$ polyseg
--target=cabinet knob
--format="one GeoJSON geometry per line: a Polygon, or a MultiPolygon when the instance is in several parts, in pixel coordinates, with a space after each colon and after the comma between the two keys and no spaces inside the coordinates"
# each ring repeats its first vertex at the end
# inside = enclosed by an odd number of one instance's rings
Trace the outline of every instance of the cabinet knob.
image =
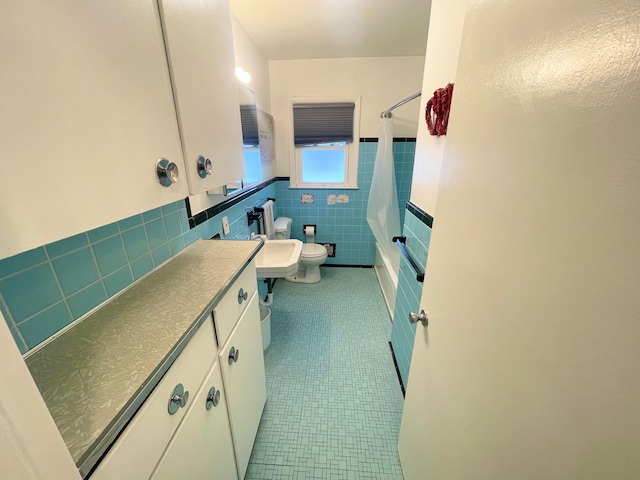
{"type": "Polygon", "coordinates": [[[168,403],[168,411],[170,415],[175,414],[179,408],[183,408],[187,404],[189,396],[189,392],[184,390],[183,384],[179,383],[174,389],[168,403]]]}
{"type": "Polygon", "coordinates": [[[243,290],[243,288],[240,288],[238,295],[238,303],[241,304],[244,302],[242,301],[246,301],[248,297],[248,293],[243,290]]]}
{"type": "Polygon", "coordinates": [[[199,176],[204,179],[207,175],[211,175],[213,172],[213,168],[211,160],[201,155],[199,155],[196,160],[197,171],[199,176]]]}
{"type": "Polygon", "coordinates": [[[233,363],[238,361],[239,357],[239,350],[232,346],[229,352],[228,361],[229,365],[233,364],[233,363]]]}
{"type": "Polygon", "coordinates": [[[220,390],[215,388],[216,387],[211,387],[208,393],[206,400],[206,410],[210,410],[212,407],[216,407],[219,403],[220,397],[220,390]]]}
{"type": "Polygon", "coordinates": [[[425,311],[424,308],[419,314],[412,312],[409,315],[409,319],[410,323],[414,323],[421,322],[426,328],[428,325],[428,315],[425,311]]]}
{"type": "Polygon", "coordinates": [[[159,182],[162,186],[167,187],[174,183],[178,182],[179,172],[178,167],[175,163],[168,160],[164,158],[160,158],[156,163],[156,174],[159,182]]]}

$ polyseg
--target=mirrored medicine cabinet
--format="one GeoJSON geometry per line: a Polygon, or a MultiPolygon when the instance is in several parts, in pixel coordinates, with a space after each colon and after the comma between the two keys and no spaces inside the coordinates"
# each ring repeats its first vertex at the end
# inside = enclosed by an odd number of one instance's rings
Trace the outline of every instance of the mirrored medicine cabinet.
{"type": "Polygon", "coordinates": [[[255,92],[244,85],[238,85],[239,93],[239,104],[242,128],[243,150],[246,174],[243,179],[224,185],[218,190],[208,192],[228,196],[232,196],[263,181],[262,172],[262,163],[271,161],[274,156],[273,119],[271,115],[257,108],[255,92]]]}

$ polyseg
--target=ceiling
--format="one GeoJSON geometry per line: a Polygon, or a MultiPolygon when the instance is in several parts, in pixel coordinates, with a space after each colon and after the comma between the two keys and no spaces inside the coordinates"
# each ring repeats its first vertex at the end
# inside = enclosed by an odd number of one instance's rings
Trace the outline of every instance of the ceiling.
{"type": "Polygon", "coordinates": [[[430,4],[429,0],[230,0],[231,10],[269,60],[363,57],[406,56],[421,56],[425,54],[430,4]]]}

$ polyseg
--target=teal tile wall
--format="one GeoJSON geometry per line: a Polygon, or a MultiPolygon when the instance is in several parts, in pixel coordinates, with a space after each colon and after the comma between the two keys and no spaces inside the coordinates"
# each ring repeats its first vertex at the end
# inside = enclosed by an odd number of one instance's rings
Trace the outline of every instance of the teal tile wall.
{"type": "MultiPolygon", "coordinates": [[[[410,313],[419,311],[423,283],[417,281],[415,271],[403,256],[401,258],[391,336],[391,341],[398,366],[405,389],[408,384],[408,379],[416,328],[416,324],[410,324],[408,318],[410,313]]],[[[424,224],[410,211],[406,210],[403,234],[407,237],[406,244],[407,249],[412,257],[425,271],[431,235],[431,228],[424,224]]]]}
{"type": "MultiPolygon", "coordinates": [[[[267,197],[276,198],[277,182],[274,182],[266,187],[229,208],[219,214],[196,226],[195,230],[199,238],[210,238],[218,233],[224,238],[229,239],[244,239],[248,238],[250,234],[258,232],[258,222],[254,222],[251,226],[247,226],[247,217],[246,213],[255,206],[260,206],[266,202],[267,197]],[[229,234],[224,235],[222,229],[222,219],[225,215],[228,219],[230,228],[229,234]]],[[[274,216],[277,218],[280,206],[280,202],[278,199],[274,204],[274,216]]],[[[195,214],[199,212],[191,212],[195,214]]]]}
{"type": "MultiPolygon", "coordinates": [[[[278,211],[280,215],[292,218],[292,237],[304,241],[303,224],[317,224],[316,243],[336,243],[336,257],[327,259],[326,264],[351,265],[373,265],[375,261],[375,239],[366,220],[366,213],[378,142],[366,141],[359,144],[358,189],[289,189],[289,181],[277,181],[278,211]],[[348,195],[350,203],[337,203],[333,205],[327,205],[328,195],[348,195]],[[314,204],[301,204],[301,196],[304,192],[314,196],[314,204]]],[[[402,225],[406,203],[409,199],[415,149],[415,142],[394,141],[393,145],[394,163],[396,170],[396,181],[402,225]]]]}
{"type": "Polygon", "coordinates": [[[412,180],[414,161],[416,142],[412,141],[403,142],[395,141],[392,148],[393,153],[396,178],[396,186],[398,194],[398,201],[400,213],[400,225],[404,225],[406,204],[410,199],[412,180]]]}
{"type": "Polygon", "coordinates": [[[0,308],[21,351],[26,352],[137,280],[199,238],[210,238],[218,232],[222,238],[247,238],[257,225],[247,226],[246,211],[265,202],[267,196],[275,197],[276,187],[275,183],[190,230],[184,201],[175,202],[20,254],[0,261],[0,308]],[[227,215],[230,225],[230,235],[223,236],[221,218],[227,215]]]}
{"type": "Polygon", "coordinates": [[[184,201],[178,201],[163,207],[85,232],[0,261],[0,308],[21,351],[26,352],[120,291],[196,239],[190,234],[184,201]],[[177,245],[172,252],[171,245],[177,245]]]}

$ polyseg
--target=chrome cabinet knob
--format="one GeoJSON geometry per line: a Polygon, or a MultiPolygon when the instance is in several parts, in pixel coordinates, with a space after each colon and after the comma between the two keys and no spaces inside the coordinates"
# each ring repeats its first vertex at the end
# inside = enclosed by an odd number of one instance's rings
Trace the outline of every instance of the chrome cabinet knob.
{"type": "Polygon", "coordinates": [[[232,346],[229,352],[228,359],[229,366],[235,362],[238,362],[239,356],[239,350],[232,346]]]}
{"type": "Polygon", "coordinates": [[[246,301],[248,297],[248,293],[243,290],[243,288],[240,288],[238,295],[238,303],[241,304],[244,302],[242,301],[246,301]]]}
{"type": "Polygon", "coordinates": [[[419,314],[412,312],[409,315],[409,319],[410,323],[414,323],[421,322],[425,328],[428,326],[428,314],[424,311],[426,310],[422,309],[419,314]]]}
{"type": "Polygon", "coordinates": [[[211,387],[208,393],[206,400],[206,410],[210,410],[212,407],[216,407],[219,403],[220,397],[220,390],[215,388],[216,387],[211,387]]]}
{"type": "Polygon", "coordinates": [[[156,175],[160,184],[165,187],[177,182],[179,177],[179,172],[178,167],[175,163],[168,160],[164,158],[160,158],[156,163],[156,175]]]}
{"type": "Polygon", "coordinates": [[[196,160],[197,171],[199,176],[204,179],[207,175],[211,175],[213,172],[213,168],[211,160],[201,155],[199,155],[196,160]]]}
{"type": "Polygon", "coordinates": [[[168,403],[168,410],[170,415],[174,414],[181,408],[185,407],[188,401],[189,396],[189,392],[184,390],[183,384],[179,383],[174,389],[168,403]]]}

